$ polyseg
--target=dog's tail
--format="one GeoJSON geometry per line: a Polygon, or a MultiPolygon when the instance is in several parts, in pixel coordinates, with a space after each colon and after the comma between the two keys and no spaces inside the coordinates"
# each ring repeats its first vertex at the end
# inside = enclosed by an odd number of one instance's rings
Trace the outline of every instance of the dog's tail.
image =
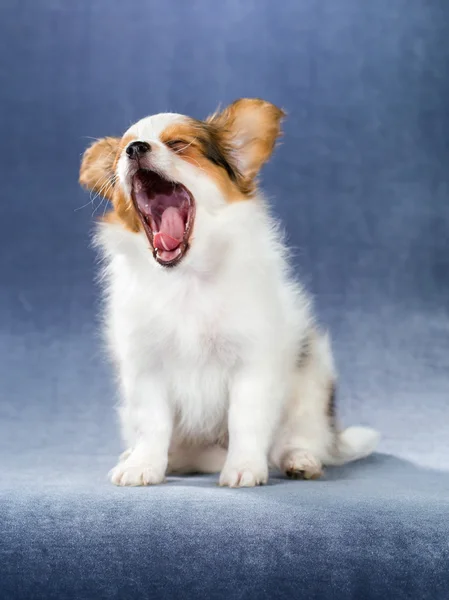
{"type": "Polygon", "coordinates": [[[337,437],[336,451],[332,457],[326,462],[330,465],[340,465],[367,457],[374,451],[380,439],[380,435],[378,431],[368,427],[356,426],[351,426],[340,432],[337,437]]]}

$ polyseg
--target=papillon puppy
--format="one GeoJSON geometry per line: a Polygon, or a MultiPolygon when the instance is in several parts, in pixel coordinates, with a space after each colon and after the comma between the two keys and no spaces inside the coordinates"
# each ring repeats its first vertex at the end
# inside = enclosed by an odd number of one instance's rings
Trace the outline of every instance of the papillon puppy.
{"type": "Polygon", "coordinates": [[[336,376],[328,337],[315,325],[309,297],[291,274],[281,232],[258,187],[257,176],[274,149],[284,112],[266,100],[244,98],[202,121],[175,113],[158,114],[138,121],[121,138],[109,137],[97,141],[84,153],[80,173],[80,184],[111,201],[111,210],[97,227],[96,240],[105,260],[106,302],[104,321],[109,349],[116,365],[121,392],[120,418],[126,449],[109,475],[113,484],[136,486],[162,483],[167,473],[219,472],[221,486],[240,487],[266,484],[270,466],[295,479],[314,479],[322,475],[322,466],[340,464],[367,456],[377,444],[378,433],[364,427],[337,428],[335,413],[336,376]]]}

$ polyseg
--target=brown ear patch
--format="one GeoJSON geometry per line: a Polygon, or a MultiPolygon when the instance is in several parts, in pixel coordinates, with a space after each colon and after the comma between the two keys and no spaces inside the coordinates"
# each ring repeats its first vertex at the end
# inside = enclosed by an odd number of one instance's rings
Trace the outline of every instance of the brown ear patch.
{"type": "Polygon", "coordinates": [[[254,180],[262,166],[272,154],[276,141],[281,134],[281,121],[285,114],[283,110],[270,103],[260,99],[243,98],[234,102],[222,111],[214,114],[207,119],[207,123],[214,126],[221,132],[221,136],[225,141],[226,145],[231,148],[239,170],[243,177],[247,180],[254,180]]]}
{"type": "Polygon", "coordinates": [[[81,185],[111,201],[115,210],[102,218],[107,222],[111,222],[113,214],[129,230],[135,232],[140,231],[140,222],[133,206],[131,199],[127,197],[119,185],[115,185],[117,162],[123,149],[133,138],[129,136],[122,138],[107,137],[94,142],[84,153],[81,164],[79,180],[81,185]]]}
{"type": "Polygon", "coordinates": [[[83,156],[80,169],[79,181],[82,186],[109,199],[112,199],[114,178],[114,167],[120,143],[120,138],[106,137],[95,142],[86,150],[83,156]]]}

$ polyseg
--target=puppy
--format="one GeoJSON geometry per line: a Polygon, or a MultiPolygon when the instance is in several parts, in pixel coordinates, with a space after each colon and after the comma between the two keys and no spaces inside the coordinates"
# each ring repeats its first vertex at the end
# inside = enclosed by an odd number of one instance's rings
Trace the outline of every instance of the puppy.
{"type": "Polygon", "coordinates": [[[95,142],[84,154],[80,174],[80,184],[111,201],[112,210],[99,225],[95,238],[105,260],[106,306],[104,322],[110,351],[118,369],[122,400],[119,416],[127,449],[110,475],[113,484],[134,486],[163,483],[166,473],[220,472],[220,485],[234,487],[252,486],[267,483],[269,464],[294,478],[318,478],[324,464],[340,464],[369,455],[377,444],[378,434],[369,428],[355,427],[340,431],[335,422],[335,372],[328,338],[315,326],[309,298],[290,273],[282,236],[257,186],[257,176],[263,164],[269,159],[279,135],[283,111],[261,99],[241,99],[203,121],[170,112],[141,119],[120,138],[105,138],[95,142]]]}

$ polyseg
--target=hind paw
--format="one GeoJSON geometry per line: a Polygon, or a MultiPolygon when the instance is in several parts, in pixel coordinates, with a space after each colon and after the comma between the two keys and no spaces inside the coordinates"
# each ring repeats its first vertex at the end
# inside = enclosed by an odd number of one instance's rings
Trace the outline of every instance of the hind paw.
{"type": "Polygon", "coordinates": [[[282,469],[289,478],[294,479],[317,479],[321,477],[323,473],[321,462],[312,454],[310,452],[303,450],[294,450],[287,454],[282,462],[282,469]]]}

